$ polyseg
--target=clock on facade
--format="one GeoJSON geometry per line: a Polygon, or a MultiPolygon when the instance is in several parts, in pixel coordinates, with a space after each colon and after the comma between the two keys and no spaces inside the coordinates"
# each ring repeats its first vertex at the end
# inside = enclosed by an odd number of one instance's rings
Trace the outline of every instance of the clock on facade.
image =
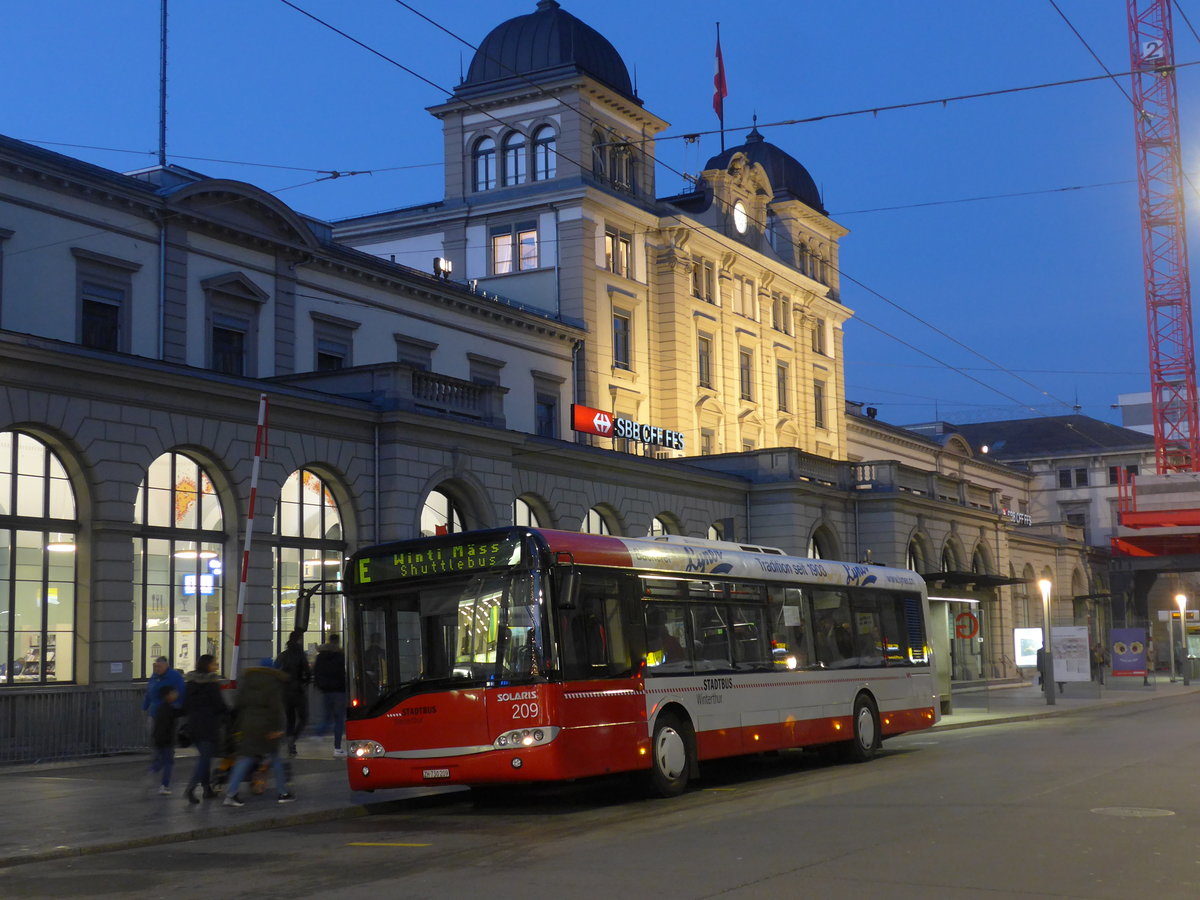
{"type": "Polygon", "coordinates": [[[748,222],[746,209],[742,201],[738,199],[733,206],[733,223],[738,233],[743,234],[746,232],[748,222]]]}

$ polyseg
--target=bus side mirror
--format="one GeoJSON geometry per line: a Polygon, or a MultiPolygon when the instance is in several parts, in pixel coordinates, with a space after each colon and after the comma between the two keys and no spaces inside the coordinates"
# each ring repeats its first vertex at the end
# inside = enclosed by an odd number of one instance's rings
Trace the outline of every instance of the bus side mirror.
{"type": "Polygon", "coordinates": [[[558,608],[563,609],[574,609],[582,578],[581,574],[577,568],[571,566],[562,568],[556,568],[553,573],[552,580],[553,589],[558,608]]]}

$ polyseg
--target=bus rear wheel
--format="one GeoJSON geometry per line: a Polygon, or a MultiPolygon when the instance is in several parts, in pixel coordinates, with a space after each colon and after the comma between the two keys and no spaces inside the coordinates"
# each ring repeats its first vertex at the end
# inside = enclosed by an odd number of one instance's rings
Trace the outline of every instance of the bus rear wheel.
{"type": "Polygon", "coordinates": [[[859,763],[868,761],[874,757],[881,743],[881,738],[878,713],[874,703],[870,697],[861,693],[855,700],[852,725],[853,731],[853,739],[843,745],[843,754],[847,761],[859,763]]]}
{"type": "Polygon", "coordinates": [[[663,797],[677,796],[686,790],[692,765],[692,745],[689,731],[678,715],[667,713],[657,719],[653,733],[651,751],[651,768],[649,776],[649,787],[654,794],[663,797]]]}

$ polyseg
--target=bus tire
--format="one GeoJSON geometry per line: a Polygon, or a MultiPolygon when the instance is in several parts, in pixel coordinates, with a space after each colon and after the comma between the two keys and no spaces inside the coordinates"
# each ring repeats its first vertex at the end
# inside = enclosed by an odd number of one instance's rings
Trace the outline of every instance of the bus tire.
{"type": "Polygon", "coordinates": [[[868,761],[874,757],[881,744],[879,718],[875,703],[867,693],[860,693],[855,700],[852,723],[853,739],[844,744],[844,757],[848,762],[860,763],[868,761]]]}
{"type": "Polygon", "coordinates": [[[680,795],[686,790],[693,763],[693,744],[690,731],[679,715],[672,713],[664,713],[657,718],[652,738],[651,753],[651,767],[648,780],[650,791],[659,797],[672,797],[680,795]]]}

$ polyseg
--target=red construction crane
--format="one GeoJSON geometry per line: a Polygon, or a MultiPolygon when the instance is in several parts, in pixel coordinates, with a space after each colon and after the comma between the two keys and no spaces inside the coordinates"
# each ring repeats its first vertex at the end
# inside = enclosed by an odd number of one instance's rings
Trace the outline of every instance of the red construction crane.
{"type": "Polygon", "coordinates": [[[1170,0],[1127,0],[1142,230],[1152,407],[1158,474],[1200,471],[1200,444],[1184,204],[1170,0]]]}
{"type": "Polygon", "coordinates": [[[1152,411],[1156,453],[1156,475],[1127,480],[1119,469],[1118,510],[1122,528],[1147,532],[1135,535],[1117,533],[1110,541],[1116,556],[1167,556],[1200,553],[1200,443],[1184,203],[1170,0],[1127,0],[1148,329],[1152,411]]]}

